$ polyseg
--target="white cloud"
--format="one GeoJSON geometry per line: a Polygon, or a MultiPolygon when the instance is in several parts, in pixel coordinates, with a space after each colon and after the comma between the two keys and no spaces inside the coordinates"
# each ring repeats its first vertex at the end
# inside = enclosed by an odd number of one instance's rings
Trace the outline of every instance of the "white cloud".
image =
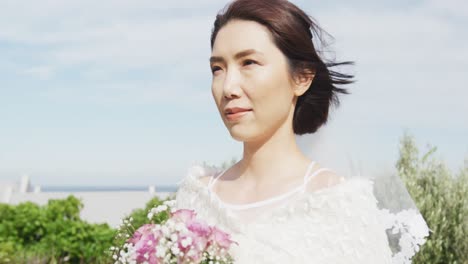
{"type": "Polygon", "coordinates": [[[431,0],[429,1],[428,2],[428,7],[433,10],[448,17],[454,17],[464,19],[465,21],[468,20],[468,2],[463,0],[431,0]]]}
{"type": "Polygon", "coordinates": [[[348,59],[356,61],[356,77],[358,81],[350,90],[355,93],[347,97],[348,117],[357,116],[368,119],[362,122],[372,126],[384,123],[405,126],[418,127],[416,126],[435,127],[446,126],[466,130],[468,106],[465,102],[468,97],[466,86],[468,76],[462,73],[468,71],[468,35],[460,33],[460,23],[451,16],[441,15],[439,8],[445,6],[447,10],[455,7],[449,3],[441,3],[433,1],[399,10],[373,9],[346,7],[337,8],[318,15],[319,23],[336,38],[337,59],[348,59]]]}
{"type": "MultiPolygon", "coordinates": [[[[215,111],[210,92],[210,73],[208,69],[209,37],[216,12],[228,1],[207,0],[193,1],[183,0],[164,2],[151,0],[133,1],[116,0],[67,2],[58,0],[30,1],[0,1],[0,41],[19,48],[5,60],[0,62],[0,69],[8,69],[44,80],[61,77],[62,72],[73,71],[71,81],[66,77],[54,86],[44,86],[50,99],[66,102],[127,105],[171,103],[205,112],[210,109],[215,111]],[[133,72],[142,72],[141,76],[130,76],[133,72]]],[[[361,4],[355,7],[355,2],[334,3],[328,8],[317,9],[305,0],[301,6],[307,8],[325,29],[336,37],[337,59],[356,60],[357,83],[351,87],[351,95],[343,97],[343,105],[333,117],[336,121],[330,128],[314,139],[317,156],[335,163],[338,153],[347,168],[346,155],[339,150],[358,151],[370,162],[374,157],[391,159],[396,147],[395,135],[383,135],[387,127],[408,127],[425,128],[429,131],[448,129],[467,132],[468,94],[468,75],[468,35],[464,34],[466,23],[468,2],[460,0],[436,1],[431,0],[413,4],[405,3],[401,8],[361,4]],[[373,157],[365,157],[366,152],[380,154],[373,157]]],[[[203,142],[199,147],[194,143],[192,152],[206,151],[199,157],[219,159],[219,152],[212,155],[207,151],[209,143],[203,142]]],[[[150,161],[126,165],[121,169],[130,171],[137,167],[148,167],[141,171],[154,171],[150,161]]],[[[87,160],[83,164],[69,165],[79,172],[81,167],[93,168],[95,164],[87,160]]],[[[178,164],[176,159],[188,160],[190,155],[181,152],[172,162],[178,164]]],[[[185,146],[187,139],[181,137],[173,146],[185,146]]],[[[25,148],[25,152],[14,156],[19,160],[29,151],[25,148]]],[[[234,147],[223,146],[223,152],[233,151],[234,147]]],[[[214,135],[212,141],[223,142],[218,135],[214,135]]],[[[102,168],[102,172],[109,168],[111,161],[102,168]]],[[[141,152],[142,148],[134,148],[134,153],[141,152]]],[[[7,44],[0,49],[9,49],[7,44]]],[[[174,136],[165,134],[161,138],[174,136]]],[[[122,161],[129,156],[121,156],[122,161]]]]}
{"type": "Polygon", "coordinates": [[[219,7],[225,5],[217,1],[172,1],[163,5],[157,1],[140,1],[136,3],[132,1],[82,1],[73,3],[60,1],[28,2],[0,2],[0,40],[20,46],[25,47],[24,52],[30,61],[16,62],[7,67],[20,73],[46,80],[58,73],[70,71],[80,79],[56,88],[44,89],[48,91],[49,97],[59,101],[72,100],[83,100],[98,103],[133,103],[142,104],[173,100],[183,92],[186,96],[178,102],[190,105],[190,100],[195,100],[192,104],[197,105],[203,101],[210,84],[210,73],[208,69],[209,45],[209,37],[215,13],[219,7]],[[131,75],[131,72],[146,72],[145,80],[128,80],[120,75],[131,75]],[[207,87],[196,87],[195,83],[205,82],[207,87]],[[29,8],[18,8],[26,5],[29,8]]]}
{"type": "Polygon", "coordinates": [[[78,2],[46,1],[1,2],[0,7],[0,39],[9,43],[36,47],[29,51],[32,59],[38,59],[57,68],[69,67],[76,65],[85,65],[90,71],[94,68],[121,69],[143,68],[158,65],[168,65],[175,61],[192,60],[201,54],[209,55],[209,36],[214,17],[214,12],[205,13],[208,6],[217,8],[221,5],[218,1],[194,1],[173,1],[163,4],[157,1],[141,1],[137,3],[130,1],[82,1],[78,2]],[[25,5],[29,8],[18,8],[25,5]]]}
{"type": "Polygon", "coordinates": [[[183,18],[179,19],[144,21],[114,21],[106,25],[87,25],[65,31],[35,32],[32,28],[30,31],[12,30],[10,35],[5,30],[0,38],[13,42],[20,42],[20,44],[36,45],[44,47],[34,55],[46,54],[49,61],[62,65],[69,65],[91,63],[117,65],[128,67],[151,65],[163,65],[171,62],[171,59],[177,59],[192,58],[201,52],[205,52],[208,57],[209,45],[209,34],[211,19],[207,17],[198,17],[190,19],[183,18]]]}
{"type": "Polygon", "coordinates": [[[54,69],[52,67],[45,65],[40,66],[34,67],[24,70],[24,72],[27,76],[28,75],[35,77],[41,80],[48,80],[53,77],[54,73],[54,69]]]}
{"type": "MultiPolygon", "coordinates": [[[[166,87],[183,86],[175,83],[182,75],[185,81],[203,80],[209,86],[209,74],[206,70],[207,64],[204,58],[209,56],[209,37],[214,15],[228,1],[173,1],[163,4],[157,1],[82,1],[73,3],[53,0],[39,2],[29,1],[1,2],[0,7],[0,39],[36,47],[30,51],[30,56],[39,62],[26,67],[28,73],[43,78],[50,78],[52,72],[69,67],[82,66],[81,75],[90,78],[116,78],[120,72],[137,69],[149,69],[154,72],[158,67],[164,67],[176,77],[166,82],[166,87]],[[25,5],[29,8],[18,8],[25,5]]],[[[421,120],[421,115],[407,114],[419,97],[424,96],[424,100],[417,102],[424,111],[441,102],[445,105],[449,104],[459,112],[466,110],[467,105],[460,101],[467,92],[463,85],[468,81],[461,73],[468,66],[467,35],[460,34],[460,25],[452,18],[462,16],[466,5],[462,0],[439,1],[430,0],[419,5],[397,10],[383,7],[379,9],[374,5],[369,9],[342,4],[316,14],[312,13],[325,28],[337,38],[336,47],[340,58],[356,60],[357,77],[356,92],[375,100],[380,95],[393,102],[402,100],[402,96],[413,99],[400,106],[401,112],[391,108],[382,109],[396,119],[405,118],[421,120]],[[452,95],[454,99],[443,98],[442,90],[452,95]]],[[[438,112],[442,120],[448,113],[438,112]]],[[[373,106],[382,106],[378,101],[373,106]]],[[[25,67],[14,67],[23,71],[25,67]]]]}
{"type": "Polygon", "coordinates": [[[110,25],[106,28],[84,29],[77,34],[81,40],[76,43],[70,42],[57,49],[50,51],[50,54],[55,61],[63,65],[76,64],[84,64],[88,63],[110,65],[113,67],[120,66],[126,68],[140,67],[156,65],[168,65],[178,60],[187,59],[192,59],[198,54],[202,52],[208,54],[208,44],[210,20],[204,17],[191,19],[174,19],[166,21],[150,21],[143,23],[125,23],[110,25]]]}

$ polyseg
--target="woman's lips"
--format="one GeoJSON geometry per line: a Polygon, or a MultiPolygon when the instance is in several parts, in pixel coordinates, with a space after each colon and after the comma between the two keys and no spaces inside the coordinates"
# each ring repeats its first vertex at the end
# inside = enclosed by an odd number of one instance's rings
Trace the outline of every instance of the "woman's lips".
{"type": "Polygon", "coordinates": [[[230,121],[236,121],[240,119],[247,114],[253,110],[244,110],[246,111],[241,111],[234,113],[229,113],[225,114],[226,118],[230,121]]]}

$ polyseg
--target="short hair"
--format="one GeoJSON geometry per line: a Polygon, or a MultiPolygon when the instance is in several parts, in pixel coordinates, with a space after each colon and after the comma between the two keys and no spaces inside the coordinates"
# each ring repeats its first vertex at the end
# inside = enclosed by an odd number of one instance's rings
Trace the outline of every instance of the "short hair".
{"type": "Polygon", "coordinates": [[[293,132],[298,135],[316,132],[319,128],[327,122],[331,105],[338,107],[340,103],[337,93],[349,94],[347,89],[337,87],[336,85],[343,85],[353,83],[353,75],[346,74],[331,70],[331,67],[354,64],[350,61],[341,62],[329,61],[325,62],[319,55],[312,40],[318,38],[319,44],[325,47],[324,34],[332,36],[320,28],[316,22],[302,10],[295,5],[285,0],[234,0],[217,14],[211,34],[211,51],[219,30],[231,20],[237,19],[257,22],[269,29],[274,43],[286,57],[290,76],[303,76],[310,77],[311,74],[315,75],[310,87],[304,94],[298,97],[293,118],[293,132]]]}

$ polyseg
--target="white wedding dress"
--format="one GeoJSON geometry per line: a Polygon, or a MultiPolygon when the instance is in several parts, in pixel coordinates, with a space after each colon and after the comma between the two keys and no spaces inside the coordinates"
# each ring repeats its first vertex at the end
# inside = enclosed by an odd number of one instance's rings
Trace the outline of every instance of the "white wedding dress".
{"type": "Polygon", "coordinates": [[[353,178],[310,192],[306,186],[311,180],[327,168],[322,168],[311,173],[314,162],[312,162],[304,176],[303,184],[281,195],[259,202],[241,205],[229,204],[223,201],[211,190],[217,179],[224,171],[220,173],[203,166],[193,166],[180,184],[176,196],[176,208],[194,209],[200,218],[212,225],[216,225],[230,234],[232,239],[238,243],[233,245],[230,251],[237,263],[277,263],[354,264],[383,264],[392,263],[392,255],[380,212],[377,207],[377,201],[373,194],[373,182],[362,178],[353,178]],[[198,179],[204,176],[212,176],[208,185],[198,179]]]}

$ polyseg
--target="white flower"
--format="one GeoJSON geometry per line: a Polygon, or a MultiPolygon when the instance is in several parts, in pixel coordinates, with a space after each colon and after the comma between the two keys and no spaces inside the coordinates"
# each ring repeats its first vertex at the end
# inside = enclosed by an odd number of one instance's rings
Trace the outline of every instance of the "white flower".
{"type": "Polygon", "coordinates": [[[181,241],[181,243],[183,247],[187,247],[187,246],[192,244],[192,238],[190,237],[188,237],[186,238],[181,241]]]}
{"type": "Polygon", "coordinates": [[[161,258],[165,256],[166,249],[164,247],[160,246],[158,246],[156,250],[156,256],[159,258],[161,258]]]}
{"type": "Polygon", "coordinates": [[[158,214],[162,212],[167,210],[168,208],[168,206],[166,205],[160,205],[156,207],[151,209],[150,212],[152,212],[154,214],[158,214]]]}
{"type": "Polygon", "coordinates": [[[161,230],[161,225],[158,224],[156,225],[152,228],[152,232],[156,232],[160,230],[161,230]]]}
{"type": "Polygon", "coordinates": [[[181,222],[177,223],[175,226],[175,230],[180,231],[185,230],[185,224],[181,222]]]}
{"type": "Polygon", "coordinates": [[[174,246],[171,248],[171,252],[176,255],[179,254],[180,251],[178,247],[176,246],[174,246]]]}
{"type": "Polygon", "coordinates": [[[161,230],[164,236],[169,237],[170,235],[170,231],[168,227],[164,225],[161,227],[161,230]]]}
{"type": "Polygon", "coordinates": [[[175,226],[175,224],[173,220],[172,219],[168,219],[165,224],[170,228],[173,229],[175,226]]]}
{"type": "Polygon", "coordinates": [[[176,202],[176,200],[166,200],[168,201],[164,201],[163,204],[169,206],[167,207],[171,207],[175,206],[176,202]]]}
{"type": "Polygon", "coordinates": [[[153,214],[151,211],[150,213],[148,213],[147,217],[150,221],[152,219],[154,215],[153,214]]]}

